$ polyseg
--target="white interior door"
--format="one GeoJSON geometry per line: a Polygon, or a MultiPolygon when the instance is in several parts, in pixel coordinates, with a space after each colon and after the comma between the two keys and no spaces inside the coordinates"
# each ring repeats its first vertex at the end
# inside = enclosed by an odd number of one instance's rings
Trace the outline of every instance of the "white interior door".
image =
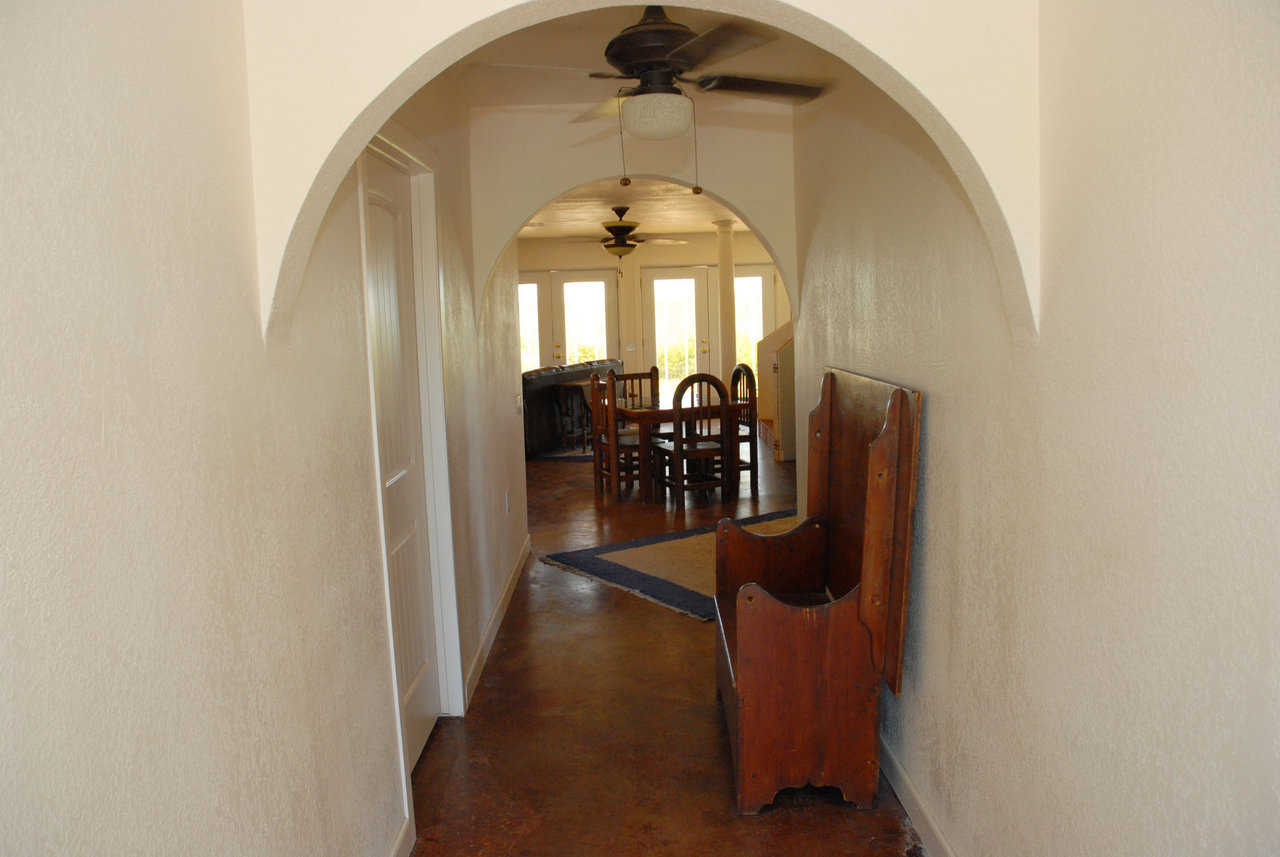
{"type": "Polygon", "coordinates": [[[409,174],[371,151],[361,158],[362,216],[366,295],[366,320],[377,439],[377,461],[396,683],[399,699],[406,769],[412,769],[441,710],[430,556],[426,518],[426,478],[423,453],[413,261],[412,202],[409,174]]]}
{"type": "Polygon", "coordinates": [[[676,268],[642,268],[642,299],[645,317],[643,342],[645,365],[659,367],[659,400],[665,404],[670,401],[676,385],[689,374],[713,371],[715,317],[707,266],[676,268]]]}

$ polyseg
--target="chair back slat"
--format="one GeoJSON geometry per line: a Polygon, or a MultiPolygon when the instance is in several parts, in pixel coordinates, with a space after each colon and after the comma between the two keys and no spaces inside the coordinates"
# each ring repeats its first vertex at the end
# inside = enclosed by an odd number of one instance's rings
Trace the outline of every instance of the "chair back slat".
{"type": "Polygon", "coordinates": [[[738,423],[742,425],[754,425],[756,417],[756,382],[753,371],[748,364],[741,363],[734,367],[731,377],[730,388],[731,399],[735,403],[748,405],[738,410],[738,423]]]}

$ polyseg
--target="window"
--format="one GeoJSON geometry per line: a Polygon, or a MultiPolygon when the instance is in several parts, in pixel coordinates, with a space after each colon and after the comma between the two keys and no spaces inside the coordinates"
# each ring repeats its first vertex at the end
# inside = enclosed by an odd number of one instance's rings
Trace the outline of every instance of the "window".
{"type": "Polygon", "coordinates": [[[735,347],[736,363],[746,363],[758,376],[757,365],[757,345],[764,335],[764,277],[761,273],[744,276],[736,276],[734,284],[736,340],[735,347]]]}

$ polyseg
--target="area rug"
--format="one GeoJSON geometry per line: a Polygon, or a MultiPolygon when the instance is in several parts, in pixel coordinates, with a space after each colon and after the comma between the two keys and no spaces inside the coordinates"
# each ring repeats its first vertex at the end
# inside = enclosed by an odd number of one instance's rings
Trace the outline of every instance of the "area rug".
{"type": "MultiPolygon", "coordinates": [[[[544,561],[599,580],[680,612],[705,621],[714,618],[715,523],[705,526],[591,548],[551,554],[544,561]]],[[[738,520],[748,530],[762,534],[785,532],[797,523],[796,510],[790,509],[738,520]]]]}

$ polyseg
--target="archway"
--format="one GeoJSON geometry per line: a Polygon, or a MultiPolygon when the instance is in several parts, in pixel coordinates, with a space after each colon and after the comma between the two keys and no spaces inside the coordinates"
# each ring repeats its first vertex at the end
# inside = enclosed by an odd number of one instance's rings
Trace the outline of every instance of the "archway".
{"type": "Polygon", "coordinates": [[[653,176],[633,176],[625,186],[614,176],[589,181],[568,190],[530,212],[490,272],[485,295],[509,296],[518,288],[511,278],[518,267],[520,367],[523,377],[526,456],[536,458],[572,455],[572,448],[587,447],[577,428],[565,437],[551,412],[561,408],[586,409],[576,396],[560,403],[545,386],[561,375],[543,377],[548,366],[572,373],[581,361],[610,360],[619,373],[658,372],[657,401],[669,402],[676,382],[693,371],[710,372],[728,381],[735,363],[746,363],[756,376],[765,453],[787,462],[794,458],[794,434],[778,414],[794,412],[789,362],[784,404],[779,395],[779,349],[793,348],[792,293],[768,234],[758,232],[738,210],[710,190],[695,195],[683,181],[653,176]],[[639,223],[635,249],[615,258],[600,248],[604,225],[616,205],[626,206],[626,219],[639,223]],[[733,318],[723,316],[722,293],[732,289],[733,318]],[[733,265],[733,280],[723,277],[725,263],[733,265]],[[586,302],[575,306],[570,291],[586,302]]]}
{"type": "MultiPolygon", "coordinates": [[[[462,329],[477,336],[472,341],[462,336],[457,354],[445,354],[445,361],[463,368],[457,390],[488,389],[486,367],[470,365],[470,356],[461,353],[475,343],[472,353],[485,351],[477,333],[485,328],[490,296],[485,286],[496,263],[490,257],[502,257],[501,245],[510,238],[511,228],[504,232],[501,224],[526,217],[530,207],[511,204],[510,189],[517,186],[498,166],[515,167],[521,188],[540,186],[523,179],[560,180],[553,170],[542,170],[548,162],[534,159],[535,168],[501,156],[501,149],[478,154],[474,139],[503,142],[501,136],[484,133],[492,126],[477,124],[484,121],[444,85],[413,96],[444,112],[444,125],[425,129],[431,151],[425,158],[440,169],[442,194],[458,202],[454,241],[445,240],[445,278],[456,287],[446,296],[445,318],[462,323],[462,329]]],[[[511,520],[510,511],[518,498],[500,491],[502,481],[466,476],[455,483],[464,499],[465,517],[457,526],[461,542],[483,543],[491,531],[519,532],[520,522],[511,520]],[[499,513],[505,503],[505,518],[499,513]]],[[[513,578],[477,581],[479,613],[475,628],[465,630],[467,659],[473,664],[467,676],[478,675],[512,589],[513,578]]],[[[571,158],[561,158],[551,165],[591,176],[610,173],[583,156],[578,148],[571,158]]],[[[466,412],[450,415],[449,437],[475,437],[482,419],[466,412]]],[[[450,457],[456,468],[481,459],[491,463],[490,449],[479,443],[450,457]]],[[[793,196],[764,193],[757,210],[777,215],[780,206],[795,205],[793,196]]],[[[499,389],[484,409],[510,417],[510,396],[499,389]]],[[[764,231],[771,243],[795,239],[793,227],[764,231]]],[[[760,218],[745,200],[737,207],[754,221],[760,218]]],[[[493,114],[493,127],[502,127],[511,117],[493,114]]],[[[486,566],[485,554],[477,549],[473,567],[486,566]]],[[[454,71],[436,81],[451,85],[459,80],[454,71]]],[[[800,279],[798,274],[784,278],[793,290],[800,279]]],[[[703,182],[715,190],[722,186],[712,178],[703,182]]],[[[398,119],[412,124],[411,117],[401,115],[398,119]]],[[[683,173],[669,175],[688,182],[683,173]]],[[[535,192],[534,200],[548,198],[535,192]]]]}
{"type": "MultiPolygon", "coordinates": [[[[462,6],[434,9],[388,1],[366,11],[368,20],[386,19],[389,27],[350,28],[345,21],[313,21],[308,40],[295,38],[296,21],[251,8],[246,11],[259,264],[260,310],[264,333],[279,323],[295,297],[308,254],[329,199],[359,150],[410,95],[474,49],[529,25],[597,6],[585,0],[543,0],[500,10],[462,6]],[[362,57],[338,82],[328,73],[327,58],[335,54],[362,57]],[[314,131],[301,137],[294,132],[300,122],[314,131]]],[[[990,243],[1000,278],[1010,329],[1017,338],[1034,339],[1039,305],[1039,238],[1038,127],[1034,55],[992,57],[979,49],[993,30],[1006,33],[1008,44],[1033,43],[1037,25],[1032,9],[1019,17],[1004,9],[972,10],[946,19],[935,10],[912,17],[876,4],[801,0],[794,7],[772,0],[727,0],[714,8],[767,23],[832,53],[885,91],[922,126],[946,158],[969,196],[990,243]],[[955,87],[953,69],[961,67],[977,86],[955,87]]],[[[714,4],[692,0],[688,7],[710,9],[714,4]]]]}

